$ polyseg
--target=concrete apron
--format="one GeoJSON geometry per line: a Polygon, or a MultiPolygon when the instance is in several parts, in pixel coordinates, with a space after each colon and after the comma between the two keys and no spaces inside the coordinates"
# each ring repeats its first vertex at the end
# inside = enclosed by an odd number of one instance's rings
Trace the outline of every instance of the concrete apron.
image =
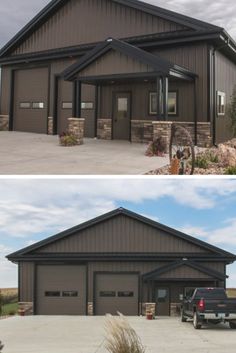
{"type": "MultiPolygon", "coordinates": [[[[45,353],[106,353],[104,338],[105,334],[104,327],[105,317],[80,317],[32,316],[30,317],[15,317],[0,321],[0,338],[5,345],[3,353],[45,353]]],[[[220,353],[224,352],[231,353],[235,353],[235,334],[234,330],[229,329],[227,325],[221,325],[213,326],[199,330],[195,330],[191,322],[181,323],[179,318],[162,317],[150,322],[143,317],[129,317],[128,320],[140,337],[146,349],[146,353],[190,353],[220,353]]]]}

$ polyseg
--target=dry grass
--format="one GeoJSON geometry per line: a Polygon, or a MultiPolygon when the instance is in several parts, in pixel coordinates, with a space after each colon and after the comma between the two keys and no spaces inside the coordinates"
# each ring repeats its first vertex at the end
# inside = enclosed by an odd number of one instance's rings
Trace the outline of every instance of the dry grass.
{"type": "Polygon", "coordinates": [[[236,288],[229,288],[228,290],[227,288],[227,293],[228,297],[232,298],[236,298],[236,288]]]}
{"type": "Polygon", "coordinates": [[[107,333],[106,342],[105,346],[108,352],[113,353],[145,353],[145,350],[139,337],[135,331],[130,325],[125,317],[120,313],[118,317],[114,317],[110,315],[107,316],[105,328],[107,333]]]}
{"type": "Polygon", "coordinates": [[[16,288],[5,288],[1,289],[0,287],[0,294],[1,292],[2,296],[6,297],[11,296],[17,296],[18,294],[18,289],[16,288]]]}

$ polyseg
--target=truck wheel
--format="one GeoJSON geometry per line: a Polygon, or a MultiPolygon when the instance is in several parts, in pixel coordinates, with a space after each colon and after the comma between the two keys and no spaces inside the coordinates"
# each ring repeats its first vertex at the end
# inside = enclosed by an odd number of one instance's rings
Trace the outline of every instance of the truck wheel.
{"type": "Polygon", "coordinates": [[[229,322],[229,325],[231,329],[236,329],[236,323],[232,322],[229,322]]]}
{"type": "Polygon", "coordinates": [[[184,314],[183,308],[181,311],[181,322],[186,322],[187,320],[186,316],[184,314]]]}
{"type": "Polygon", "coordinates": [[[193,325],[195,329],[201,329],[202,326],[200,322],[199,323],[199,319],[197,314],[195,311],[193,318],[193,325]]]}

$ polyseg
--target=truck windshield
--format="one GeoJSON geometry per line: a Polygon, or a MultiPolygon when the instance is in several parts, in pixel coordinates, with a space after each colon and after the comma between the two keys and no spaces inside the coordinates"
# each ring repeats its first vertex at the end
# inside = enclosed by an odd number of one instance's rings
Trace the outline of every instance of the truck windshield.
{"type": "Polygon", "coordinates": [[[224,289],[220,289],[202,288],[204,289],[199,289],[196,291],[195,298],[198,299],[204,298],[207,299],[226,299],[227,297],[226,293],[225,293],[224,289]]]}

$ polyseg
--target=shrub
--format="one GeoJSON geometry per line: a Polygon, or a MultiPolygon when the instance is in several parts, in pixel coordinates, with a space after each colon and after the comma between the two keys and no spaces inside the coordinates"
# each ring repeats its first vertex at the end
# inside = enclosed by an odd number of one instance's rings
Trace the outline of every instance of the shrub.
{"type": "Polygon", "coordinates": [[[209,163],[206,157],[204,156],[197,156],[195,160],[195,167],[203,169],[207,169],[209,165],[209,163]]]}
{"type": "Polygon", "coordinates": [[[119,316],[115,317],[108,315],[106,323],[106,330],[107,334],[106,343],[106,348],[108,352],[113,353],[145,353],[145,350],[142,344],[140,339],[135,331],[121,313],[119,316]]]}
{"type": "Polygon", "coordinates": [[[228,167],[225,171],[225,175],[236,175],[236,167],[228,167]]]}
{"type": "Polygon", "coordinates": [[[165,140],[161,137],[160,137],[156,139],[149,144],[146,152],[145,155],[151,157],[156,156],[160,156],[160,157],[164,156],[164,155],[166,151],[167,145],[165,140]]]}
{"type": "Polygon", "coordinates": [[[78,143],[77,136],[75,134],[68,132],[66,133],[62,133],[59,137],[61,147],[62,146],[64,146],[69,147],[78,145],[78,143]]]}
{"type": "Polygon", "coordinates": [[[212,163],[219,163],[219,157],[214,152],[210,151],[206,154],[206,158],[212,163]]]}

